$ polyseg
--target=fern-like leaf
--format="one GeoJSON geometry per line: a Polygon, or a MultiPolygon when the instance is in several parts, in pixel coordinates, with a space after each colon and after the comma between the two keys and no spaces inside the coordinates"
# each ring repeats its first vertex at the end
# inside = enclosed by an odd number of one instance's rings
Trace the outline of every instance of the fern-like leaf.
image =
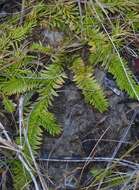
{"type": "Polygon", "coordinates": [[[138,86],[133,78],[133,75],[131,71],[129,69],[127,65],[126,61],[121,58],[121,61],[117,55],[113,55],[111,58],[111,63],[110,61],[109,66],[108,68],[109,72],[113,74],[116,80],[117,84],[121,90],[123,90],[127,92],[129,96],[133,98],[137,98],[138,95],[139,97],[139,84],[138,86]]]}
{"type": "Polygon", "coordinates": [[[36,87],[38,82],[37,79],[27,78],[14,78],[16,77],[12,78],[7,81],[3,81],[3,82],[0,86],[1,91],[5,94],[8,95],[23,93],[27,91],[31,90],[36,87]]]}
{"type": "Polygon", "coordinates": [[[47,100],[43,99],[45,100],[41,100],[34,105],[33,109],[29,118],[29,126],[37,127],[39,126],[44,127],[42,128],[46,130],[52,135],[56,135],[60,133],[61,131],[60,127],[56,120],[56,119],[53,114],[48,111],[45,105],[45,101],[47,100]]]}
{"type": "Polygon", "coordinates": [[[26,37],[35,25],[35,23],[33,22],[28,22],[30,23],[26,23],[22,26],[19,26],[14,28],[10,30],[9,37],[12,41],[16,41],[20,42],[22,40],[26,38],[26,37]]]}
{"type": "Polygon", "coordinates": [[[3,103],[5,110],[11,113],[15,111],[15,105],[12,100],[8,99],[8,97],[4,96],[3,101],[3,103]]]}
{"type": "Polygon", "coordinates": [[[103,92],[101,88],[94,78],[92,76],[92,68],[84,65],[84,64],[81,58],[77,58],[73,63],[72,69],[74,73],[74,80],[75,82],[82,91],[84,95],[86,102],[90,104],[96,108],[100,111],[102,112],[107,110],[108,105],[107,100],[106,100],[103,92]]]}
{"type": "Polygon", "coordinates": [[[29,185],[29,182],[31,182],[31,178],[29,174],[23,166],[21,162],[19,160],[15,160],[12,162],[12,166],[13,166],[11,170],[13,172],[14,178],[14,189],[17,190],[21,189],[24,190],[28,189],[29,185]]]}
{"type": "Polygon", "coordinates": [[[36,52],[40,52],[45,54],[49,54],[48,55],[52,53],[52,48],[48,46],[46,47],[41,44],[43,43],[33,43],[31,46],[30,50],[31,48],[31,52],[32,50],[36,52]]]}
{"type": "Polygon", "coordinates": [[[42,72],[41,77],[45,79],[41,81],[41,87],[38,91],[40,95],[38,102],[36,102],[31,113],[30,120],[31,126],[33,122],[33,125],[41,126],[45,129],[47,129],[49,133],[53,135],[58,134],[61,132],[60,128],[53,114],[48,111],[48,107],[51,105],[52,105],[53,98],[58,95],[56,91],[58,89],[62,86],[64,82],[64,78],[66,77],[61,64],[57,63],[52,63],[54,64],[49,65],[46,70],[42,72]]]}
{"type": "Polygon", "coordinates": [[[42,78],[46,78],[46,80],[42,81],[43,88],[39,89],[40,96],[44,99],[45,99],[45,105],[48,109],[49,104],[50,106],[53,99],[53,97],[58,95],[56,91],[58,89],[62,86],[64,82],[64,78],[66,78],[66,76],[64,72],[63,71],[62,65],[56,62],[52,64],[47,67],[47,69],[42,72],[41,75],[42,78]]]}

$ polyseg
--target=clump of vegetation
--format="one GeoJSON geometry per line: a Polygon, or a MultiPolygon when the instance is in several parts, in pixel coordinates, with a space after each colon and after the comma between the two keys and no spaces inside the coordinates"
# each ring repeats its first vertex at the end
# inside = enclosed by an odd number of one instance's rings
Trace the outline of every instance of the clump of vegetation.
{"type": "Polygon", "coordinates": [[[85,101],[98,111],[103,112],[109,110],[109,103],[102,86],[97,81],[94,74],[96,66],[112,74],[119,88],[126,93],[132,98],[139,100],[139,87],[134,78],[133,74],[129,68],[129,64],[125,57],[122,56],[124,48],[136,47],[136,43],[139,26],[139,2],[136,0],[122,0],[70,1],[42,2],[36,0],[32,3],[31,1],[23,1],[22,6],[22,11],[6,18],[0,25],[0,85],[1,97],[3,105],[3,109],[13,114],[19,127],[18,136],[15,140],[16,146],[14,151],[18,154],[17,159],[9,161],[12,168],[14,183],[14,189],[27,189],[32,179],[36,188],[35,179],[33,178],[36,174],[32,167],[37,167],[34,158],[37,157],[37,150],[39,149],[42,139],[43,130],[47,130],[52,135],[57,135],[61,133],[61,129],[53,113],[51,113],[49,108],[53,105],[53,98],[58,95],[58,90],[63,86],[65,81],[72,80],[82,92],[85,101]],[[68,77],[68,72],[72,73],[72,77],[68,77]],[[19,117],[16,116],[17,110],[19,113],[19,117]]]}

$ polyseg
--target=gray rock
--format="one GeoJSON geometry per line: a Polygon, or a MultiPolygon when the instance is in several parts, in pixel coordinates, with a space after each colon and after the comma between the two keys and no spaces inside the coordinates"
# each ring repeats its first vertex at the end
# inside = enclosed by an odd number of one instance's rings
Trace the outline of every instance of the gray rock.
{"type": "MultiPolygon", "coordinates": [[[[43,154],[42,152],[44,158],[48,156],[53,157],[61,157],[65,156],[72,157],[77,156],[80,158],[90,155],[90,154],[98,141],[101,138],[105,131],[107,131],[103,138],[97,146],[91,155],[96,156],[108,157],[112,155],[115,148],[117,144],[116,141],[119,141],[123,134],[124,128],[128,126],[128,121],[125,114],[127,110],[126,106],[117,103],[124,97],[118,96],[114,93],[109,97],[110,106],[108,111],[104,113],[100,113],[89,105],[84,102],[84,99],[79,89],[73,84],[67,84],[61,91],[60,96],[55,99],[54,104],[53,111],[63,129],[62,135],[58,138],[53,138],[46,136],[44,137],[43,148],[43,154]]],[[[82,166],[82,164],[71,164],[57,163],[53,164],[49,163],[49,167],[47,169],[49,176],[54,177],[54,180],[57,186],[63,187],[65,176],[67,174],[74,172],[73,176],[76,176],[76,169],[82,166]]],[[[130,140],[130,132],[126,139],[126,140],[130,140]]]]}
{"type": "Polygon", "coordinates": [[[50,31],[46,29],[43,31],[44,40],[46,40],[48,44],[49,44],[55,47],[58,46],[63,39],[64,34],[62,33],[64,32],[54,31],[50,31]]]}

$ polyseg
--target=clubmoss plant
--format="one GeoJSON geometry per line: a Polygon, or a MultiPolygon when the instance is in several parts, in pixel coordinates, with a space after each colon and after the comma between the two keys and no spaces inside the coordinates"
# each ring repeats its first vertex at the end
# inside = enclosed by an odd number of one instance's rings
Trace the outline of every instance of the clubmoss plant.
{"type": "MultiPolygon", "coordinates": [[[[4,108],[9,112],[14,113],[18,106],[18,101],[22,95],[24,97],[23,106],[23,118],[22,126],[26,131],[26,135],[23,133],[21,137],[23,141],[22,151],[32,166],[33,162],[26,139],[27,138],[33,153],[36,156],[41,143],[43,130],[47,130],[52,135],[56,135],[60,133],[61,129],[53,113],[48,110],[52,106],[54,97],[58,95],[58,91],[64,84],[68,77],[65,71],[66,67],[73,75],[73,81],[82,92],[86,103],[90,104],[93,108],[101,112],[107,111],[109,104],[102,87],[100,85],[95,78],[94,72],[96,67],[99,67],[105,71],[111,73],[116,81],[119,88],[126,93],[132,98],[139,100],[139,87],[134,79],[133,74],[129,68],[129,63],[122,55],[122,50],[130,44],[133,44],[136,49],[135,44],[139,26],[138,17],[139,19],[139,4],[138,0],[117,0],[73,1],[54,1],[43,2],[37,1],[26,1],[23,8],[23,14],[17,13],[7,17],[5,21],[0,23],[0,87],[1,97],[3,101],[4,108]],[[47,31],[50,33],[61,32],[63,35],[58,44],[49,43],[49,39],[45,38],[43,31],[47,31]]],[[[31,181],[31,177],[19,161],[14,160],[11,164],[13,173],[14,185],[15,189],[27,189],[31,181]]],[[[18,145],[21,145],[18,137],[16,141],[18,145]]],[[[35,171],[32,171],[35,176],[35,171]]]]}

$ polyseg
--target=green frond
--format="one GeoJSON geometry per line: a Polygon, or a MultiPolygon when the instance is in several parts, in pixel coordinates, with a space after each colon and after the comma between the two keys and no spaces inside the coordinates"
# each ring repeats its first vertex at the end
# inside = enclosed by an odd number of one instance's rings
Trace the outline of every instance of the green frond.
{"type": "Polygon", "coordinates": [[[66,78],[66,76],[64,72],[61,64],[56,62],[54,62],[54,63],[48,66],[47,69],[42,72],[41,75],[42,78],[46,78],[46,80],[43,80],[42,83],[43,86],[40,90],[39,88],[40,97],[42,97],[42,99],[45,99],[45,105],[48,109],[49,104],[50,106],[52,101],[53,101],[53,97],[58,95],[56,91],[58,89],[62,86],[64,82],[64,78],[66,78]]]}
{"type": "Polygon", "coordinates": [[[26,4],[26,8],[29,8],[30,6],[30,10],[31,9],[29,13],[27,13],[26,18],[26,22],[31,22],[29,21],[36,23],[42,19],[44,18],[45,14],[47,14],[47,10],[48,6],[42,2],[38,1],[40,2],[36,2],[36,3],[33,7],[32,4],[30,1],[26,1],[25,4],[26,4]]]}
{"type": "Polygon", "coordinates": [[[9,43],[10,39],[6,36],[4,32],[2,32],[4,33],[0,35],[0,53],[3,53],[1,52],[9,48],[9,43]]]}
{"type": "Polygon", "coordinates": [[[8,97],[4,96],[3,100],[2,104],[3,103],[5,110],[11,113],[15,111],[15,105],[12,100],[8,99],[8,97]]]}
{"type": "Polygon", "coordinates": [[[112,46],[110,43],[104,44],[101,46],[95,46],[93,42],[90,42],[89,45],[93,47],[90,48],[89,61],[89,62],[92,66],[99,65],[106,66],[109,62],[111,58],[112,46]]]}
{"type": "MultiPolygon", "coordinates": [[[[26,118],[24,122],[24,124],[28,129],[26,138],[25,135],[22,140],[23,140],[24,144],[23,150],[22,150],[25,157],[33,168],[32,164],[33,165],[31,156],[29,148],[31,147],[31,150],[34,156],[37,156],[37,152],[39,149],[42,142],[42,130],[38,124],[33,121],[32,124],[30,121],[28,124],[28,118],[26,118]],[[27,140],[28,137],[28,142],[30,147],[28,147],[27,140]]],[[[14,160],[12,163],[12,169],[11,169],[13,173],[14,177],[13,176],[14,182],[14,188],[17,190],[21,189],[26,190],[29,185],[29,184],[31,181],[31,177],[27,170],[24,167],[22,162],[18,160],[14,160]]],[[[35,174],[36,176],[35,171],[34,172],[30,166],[31,173],[32,172],[34,176],[35,174]]],[[[21,145],[20,144],[20,141],[18,137],[17,139],[17,144],[21,145]]],[[[36,119],[38,119],[37,117],[36,119]]]]}
{"type": "Polygon", "coordinates": [[[29,117],[29,126],[33,126],[35,127],[39,126],[43,127],[43,129],[47,130],[50,134],[54,136],[55,135],[59,134],[61,131],[60,127],[56,120],[56,119],[52,113],[48,111],[46,107],[45,106],[45,98],[44,100],[37,102],[36,103],[34,106],[30,116],[29,117]]]}
{"type": "Polygon", "coordinates": [[[42,45],[42,43],[33,43],[30,48],[31,51],[40,52],[41,53],[48,54],[48,55],[52,53],[52,48],[48,46],[47,47],[42,45]]]}
{"type": "MultiPolygon", "coordinates": [[[[27,128],[28,125],[28,130],[26,136],[27,134],[26,138],[24,135],[23,139],[24,145],[23,150],[22,150],[25,157],[28,161],[32,167],[32,160],[29,148],[31,147],[31,150],[34,156],[37,156],[37,152],[39,149],[42,142],[42,130],[39,125],[39,121],[35,123],[35,121],[31,122],[28,123],[28,118],[25,119],[24,123],[27,128]],[[30,147],[28,147],[27,140],[28,137],[28,142],[30,147]]],[[[17,190],[21,189],[26,190],[29,185],[29,184],[31,181],[31,177],[27,170],[24,167],[22,162],[18,160],[14,160],[12,163],[12,169],[11,169],[13,173],[14,184],[14,188],[17,190]]],[[[36,176],[35,171],[34,172],[30,166],[31,173],[32,172],[34,176],[35,174],[36,176]]],[[[18,137],[17,139],[17,144],[21,145],[20,144],[20,141],[18,137]]],[[[37,120],[38,118],[39,117],[35,118],[37,120]]],[[[41,117],[40,120],[41,122],[41,117]]]]}
{"type": "Polygon", "coordinates": [[[106,10],[108,10],[113,13],[115,12],[126,11],[124,12],[129,11],[132,9],[134,10],[137,9],[138,5],[138,0],[131,0],[133,1],[129,0],[131,1],[127,0],[101,0],[100,2],[102,3],[103,7],[105,7],[106,10]]]}
{"type": "MultiPolygon", "coordinates": [[[[42,142],[42,132],[43,132],[41,128],[39,127],[38,123],[39,123],[39,120],[37,124],[36,122],[36,125],[35,124],[33,125],[34,122],[30,123],[32,122],[29,122],[30,125],[28,127],[27,137],[31,148],[33,153],[35,154],[33,155],[37,155],[37,151],[38,151],[42,142]]],[[[30,157],[30,153],[29,152],[28,147],[25,143],[25,146],[23,152],[24,152],[26,156],[30,157]]]]}
{"type": "Polygon", "coordinates": [[[1,83],[0,85],[0,89],[3,93],[7,95],[18,94],[23,93],[27,91],[31,90],[37,86],[38,85],[36,85],[38,81],[36,79],[28,78],[14,78],[16,77],[12,78],[6,81],[3,81],[2,85],[1,83]]]}
{"type": "Polygon", "coordinates": [[[117,84],[121,90],[123,90],[128,93],[129,96],[133,98],[137,98],[138,95],[139,97],[139,85],[137,84],[136,83],[134,79],[133,80],[133,75],[131,71],[129,69],[127,65],[126,61],[121,58],[121,61],[117,55],[113,55],[111,58],[111,62],[109,64],[108,71],[113,74],[116,80],[117,84]],[[137,93],[137,97],[136,95],[137,93]]]}
{"type": "Polygon", "coordinates": [[[12,162],[12,166],[13,166],[11,169],[12,173],[13,171],[14,179],[13,177],[14,181],[14,189],[16,190],[23,189],[21,190],[26,190],[28,188],[29,184],[30,181],[31,183],[31,178],[29,174],[23,166],[19,160],[16,160],[12,162]]]}
{"type": "Polygon", "coordinates": [[[60,126],[57,121],[54,115],[55,114],[50,113],[52,112],[46,111],[44,114],[44,116],[42,120],[41,121],[41,125],[45,127],[45,128],[48,132],[50,134],[54,136],[60,134],[61,133],[61,129],[60,126]]]}
{"type": "Polygon", "coordinates": [[[73,63],[72,69],[74,73],[74,80],[75,82],[82,91],[84,95],[86,102],[90,104],[96,108],[101,112],[106,111],[108,107],[108,104],[101,87],[97,84],[96,80],[92,77],[92,72],[93,72],[91,67],[85,66],[81,58],[77,58],[73,63]]]}
{"type": "Polygon", "coordinates": [[[60,133],[61,130],[60,129],[53,114],[49,112],[48,111],[48,106],[52,105],[53,98],[58,95],[56,91],[58,89],[62,86],[64,82],[63,78],[65,78],[65,73],[64,73],[61,65],[54,63],[50,65],[49,65],[47,69],[48,70],[43,71],[41,75],[41,77],[45,79],[46,80],[43,80],[41,84],[41,88],[38,91],[40,95],[38,102],[36,102],[31,113],[30,120],[31,125],[33,125],[42,126],[45,130],[46,128],[48,132],[53,135],[60,133]],[[35,124],[32,124],[33,123],[35,124]]]}
{"type": "Polygon", "coordinates": [[[134,11],[129,11],[131,12],[127,12],[127,14],[125,16],[125,22],[127,22],[130,27],[131,25],[131,27],[134,31],[138,31],[139,27],[139,21],[138,23],[139,17],[139,15],[137,11],[132,12],[134,11]]]}
{"type": "Polygon", "coordinates": [[[92,47],[92,42],[94,46],[95,45],[96,48],[100,47],[101,45],[101,48],[103,44],[104,45],[109,42],[109,40],[106,34],[102,31],[101,30],[98,26],[93,28],[92,27],[93,21],[89,21],[91,20],[88,21],[88,18],[85,18],[85,21],[83,22],[87,22],[87,24],[85,23],[85,25],[87,25],[85,29],[84,32],[88,40],[89,45],[91,45],[92,47]]]}
{"type": "Polygon", "coordinates": [[[76,29],[78,25],[79,19],[79,12],[77,7],[75,3],[73,2],[66,2],[58,1],[57,4],[51,4],[53,3],[47,5],[46,9],[47,21],[46,19],[42,20],[41,25],[48,27],[49,27],[49,29],[57,28],[61,30],[62,31],[66,31],[64,30],[70,29],[72,31],[76,29]],[[49,19],[49,23],[48,21],[49,19]]]}
{"type": "Polygon", "coordinates": [[[90,47],[89,62],[93,65],[97,65],[99,64],[106,65],[108,61],[112,51],[113,51],[112,45],[107,36],[107,35],[102,32],[101,33],[99,28],[95,29],[92,29],[86,32],[89,32],[89,34],[86,33],[88,36],[90,33],[89,40],[88,44],[90,47]]]}
{"type": "Polygon", "coordinates": [[[18,43],[23,40],[27,37],[27,34],[28,36],[35,25],[35,23],[31,22],[28,23],[26,23],[22,26],[18,26],[14,25],[11,27],[10,25],[9,27],[5,29],[4,27],[4,29],[2,28],[0,36],[0,52],[1,52],[8,49],[14,42],[18,42],[18,43]]]}
{"type": "Polygon", "coordinates": [[[9,37],[12,41],[16,41],[20,42],[22,40],[26,38],[29,33],[35,25],[34,22],[28,22],[30,23],[26,23],[22,26],[15,27],[11,28],[9,33],[9,37]]]}

